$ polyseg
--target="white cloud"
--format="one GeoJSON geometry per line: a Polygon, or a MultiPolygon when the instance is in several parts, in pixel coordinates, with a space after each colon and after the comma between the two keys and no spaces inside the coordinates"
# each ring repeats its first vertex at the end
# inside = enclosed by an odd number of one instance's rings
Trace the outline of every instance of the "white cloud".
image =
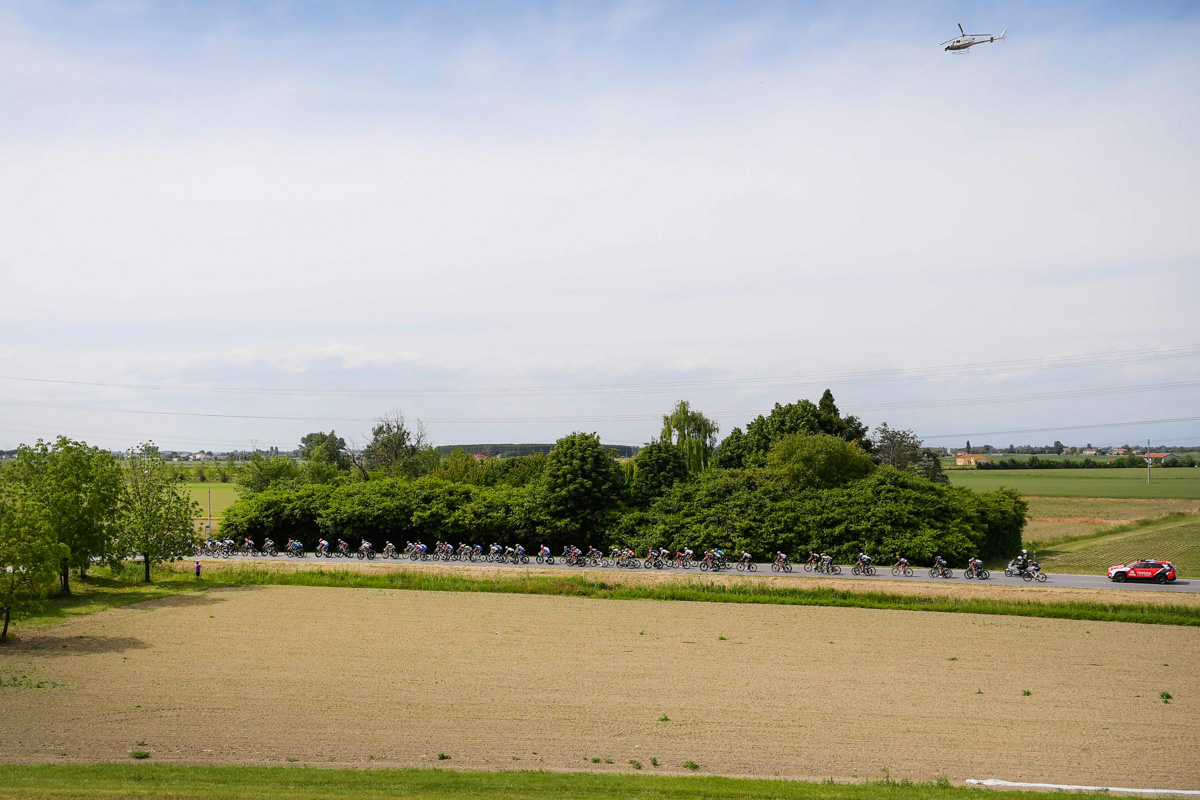
{"type": "MultiPolygon", "coordinates": [[[[963,59],[901,43],[756,59],[751,44],[769,35],[760,19],[703,39],[704,53],[727,67],[718,74],[620,68],[572,93],[547,78],[555,68],[478,32],[440,64],[449,98],[388,85],[369,103],[358,80],[375,87],[381,76],[265,61],[247,75],[138,69],[136,59],[90,56],[19,30],[21,48],[1,63],[0,115],[25,121],[0,135],[0,273],[8,298],[4,331],[49,330],[53,343],[22,339],[4,360],[6,370],[47,376],[204,378],[259,365],[269,380],[308,373],[327,379],[386,384],[398,368],[482,385],[619,381],[631,375],[758,375],[959,362],[1187,342],[1200,284],[1195,209],[1200,198],[1195,52],[1162,47],[1129,58],[1120,80],[1088,79],[1083,55],[1064,69],[1062,50],[1124,41],[1107,30],[1069,41],[1028,35],[963,59]],[[45,119],[63,119],[59,135],[43,135],[45,119]],[[328,109],[344,90],[346,113],[328,109]]],[[[515,405],[561,415],[664,405],[653,398],[601,402],[584,398],[515,405]]],[[[975,409],[961,421],[990,429],[1052,418],[1043,408],[975,409]]],[[[606,48],[659,19],[657,8],[635,6],[612,17],[606,48]]],[[[564,70],[586,72],[590,54],[560,46],[564,70]]],[[[1099,416],[1149,417],[1132,401],[1094,409],[1099,416]]],[[[795,398],[712,396],[714,409],[795,398]]],[[[613,425],[617,438],[640,441],[654,425],[613,425]]],[[[937,413],[914,413],[910,424],[934,433],[937,413]]],[[[461,403],[461,415],[494,415],[488,403],[461,403]]],[[[197,430],[219,438],[233,428],[214,421],[197,430]]],[[[1087,374],[1077,382],[1108,386],[1118,376],[1087,374]]],[[[474,438],[509,438],[512,428],[496,426],[474,438]]],[[[557,34],[571,42],[572,22],[559,20],[557,34]]]]}

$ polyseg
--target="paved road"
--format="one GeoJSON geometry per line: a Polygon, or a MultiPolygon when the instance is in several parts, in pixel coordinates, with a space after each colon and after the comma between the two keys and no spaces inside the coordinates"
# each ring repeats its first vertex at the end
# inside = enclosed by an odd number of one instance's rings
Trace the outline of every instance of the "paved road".
{"type": "MultiPolygon", "coordinates": [[[[1001,570],[992,572],[986,584],[1103,589],[1118,591],[1131,591],[1200,592],[1200,582],[1181,579],[1162,586],[1149,582],[1129,582],[1120,585],[1111,581],[1105,576],[1069,574],[1049,574],[1045,583],[1026,582],[1018,577],[1006,578],[1001,570]]],[[[485,562],[452,562],[416,561],[406,558],[395,561],[377,556],[373,561],[368,562],[353,558],[349,560],[354,563],[428,565],[450,564],[465,568],[500,568],[515,569],[538,568],[609,573],[620,573],[634,570],[595,567],[581,568],[567,566],[557,559],[555,565],[538,565],[531,556],[529,565],[502,564],[485,562]]],[[[955,569],[953,579],[929,578],[927,568],[914,568],[914,576],[908,577],[891,575],[890,566],[880,567],[876,576],[855,576],[845,565],[841,574],[833,577],[852,580],[873,581],[975,584],[976,581],[963,578],[961,569],[955,569]]],[[[759,564],[757,573],[746,573],[731,569],[717,573],[703,573],[697,568],[688,569],[636,570],[642,572],[693,574],[722,574],[768,576],[795,578],[827,577],[817,573],[805,572],[802,565],[794,565],[792,573],[777,573],[772,571],[769,564],[759,564]]],[[[281,555],[271,558],[234,555],[227,559],[213,559],[233,561],[296,561],[281,555]]],[[[300,563],[338,564],[347,562],[343,558],[315,559],[310,552],[300,563]]]]}

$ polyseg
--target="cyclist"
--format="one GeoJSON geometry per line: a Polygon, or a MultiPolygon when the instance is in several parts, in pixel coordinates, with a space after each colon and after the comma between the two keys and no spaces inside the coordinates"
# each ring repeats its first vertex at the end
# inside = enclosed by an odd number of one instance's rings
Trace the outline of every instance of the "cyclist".
{"type": "Polygon", "coordinates": [[[821,562],[821,570],[827,572],[832,572],[833,561],[832,557],[827,554],[822,553],[820,556],[821,562]]]}
{"type": "Polygon", "coordinates": [[[344,540],[339,538],[338,543],[338,551],[343,554],[348,553],[348,543],[344,540]]]}
{"type": "Polygon", "coordinates": [[[372,544],[367,540],[363,539],[360,544],[359,551],[363,553],[369,552],[372,548],[372,544]]]}
{"type": "Polygon", "coordinates": [[[266,538],[264,541],[263,550],[264,552],[275,546],[275,544],[272,539],[266,538]]]}
{"type": "Polygon", "coordinates": [[[317,552],[323,554],[327,555],[329,548],[329,544],[326,539],[322,538],[319,542],[317,548],[317,552]]]}
{"type": "Polygon", "coordinates": [[[741,562],[745,564],[750,564],[752,561],[752,556],[747,551],[743,551],[739,560],[741,562]]]}
{"type": "Polygon", "coordinates": [[[515,547],[515,552],[518,558],[523,558],[525,555],[525,550],[523,546],[519,542],[515,547]]]}
{"type": "Polygon", "coordinates": [[[819,566],[821,559],[819,554],[814,551],[810,550],[810,553],[806,563],[810,564],[815,568],[819,566]]]}
{"type": "Polygon", "coordinates": [[[939,555],[935,555],[934,564],[934,569],[940,574],[944,574],[947,568],[947,562],[939,555]]]}
{"type": "Polygon", "coordinates": [[[550,557],[551,553],[550,549],[542,543],[539,548],[538,552],[538,556],[543,558],[550,557]]]}
{"type": "Polygon", "coordinates": [[[858,564],[861,569],[865,570],[865,568],[871,565],[871,558],[863,552],[860,552],[858,559],[858,564]]]}

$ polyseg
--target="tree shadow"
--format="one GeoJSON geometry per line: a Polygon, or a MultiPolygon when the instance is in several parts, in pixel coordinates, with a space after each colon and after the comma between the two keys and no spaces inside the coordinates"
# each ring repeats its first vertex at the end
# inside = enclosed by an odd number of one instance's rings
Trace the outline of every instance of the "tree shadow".
{"type": "Polygon", "coordinates": [[[38,635],[30,638],[11,642],[12,648],[4,648],[13,653],[36,654],[41,657],[52,659],[60,657],[124,652],[130,650],[148,649],[149,645],[136,637],[79,635],[71,636],[54,636],[38,635]]]}

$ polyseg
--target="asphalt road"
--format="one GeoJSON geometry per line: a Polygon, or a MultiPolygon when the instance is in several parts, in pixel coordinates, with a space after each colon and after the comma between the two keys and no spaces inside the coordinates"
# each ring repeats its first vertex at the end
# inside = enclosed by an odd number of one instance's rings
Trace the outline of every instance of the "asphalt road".
{"type": "MultiPolygon", "coordinates": [[[[1048,574],[1045,583],[1027,582],[1018,577],[1006,578],[1001,570],[995,570],[985,584],[991,585],[1030,586],[1102,589],[1122,591],[1200,592],[1200,581],[1179,580],[1162,586],[1152,582],[1128,582],[1119,584],[1109,580],[1107,576],[1068,574],[1048,574]]],[[[927,568],[914,568],[914,576],[892,576],[890,565],[879,567],[876,576],[854,576],[849,566],[843,566],[841,575],[827,576],[813,572],[805,572],[802,565],[793,565],[792,573],[779,573],[771,571],[770,564],[758,564],[758,572],[750,573],[730,569],[715,573],[703,573],[696,567],[687,570],[667,568],[659,570],[640,568],[636,571],[687,574],[724,574],[786,577],[795,578],[834,577],[851,580],[894,582],[959,583],[976,583],[964,578],[962,569],[954,569],[954,578],[930,578],[927,568]]],[[[634,571],[613,567],[569,567],[556,558],[553,565],[538,565],[532,556],[528,565],[501,564],[492,562],[466,562],[414,561],[405,557],[398,560],[385,559],[377,555],[373,561],[358,560],[357,556],[348,560],[355,563],[403,563],[411,565],[451,564],[463,568],[481,568],[486,567],[516,569],[537,568],[608,573],[634,571]]],[[[208,560],[233,561],[296,561],[281,554],[273,558],[235,555],[225,559],[204,558],[208,560]]],[[[344,558],[317,559],[311,553],[299,563],[346,563],[344,558]]]]}

